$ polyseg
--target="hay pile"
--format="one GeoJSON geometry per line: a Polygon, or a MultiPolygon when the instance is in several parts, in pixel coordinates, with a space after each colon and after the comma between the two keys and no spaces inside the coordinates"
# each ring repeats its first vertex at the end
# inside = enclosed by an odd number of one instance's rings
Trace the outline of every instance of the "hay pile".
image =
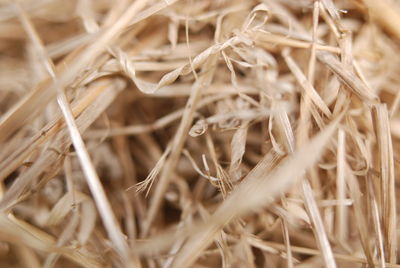
{"type": "Polygon", "coordinates": [[[397,186],[400,132],[400,46],[400,8],[398,2],[366,0],[343,1],[321,0],[74,0],[22,0],[0,2],[0,267],[358,267],[398,267],[397,186]]]}

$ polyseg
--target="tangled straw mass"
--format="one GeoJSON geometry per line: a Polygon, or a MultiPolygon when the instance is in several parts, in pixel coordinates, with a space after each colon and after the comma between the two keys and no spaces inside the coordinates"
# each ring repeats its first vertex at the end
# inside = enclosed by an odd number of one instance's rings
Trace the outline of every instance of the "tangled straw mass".
{"type": "Polygon", "coordinates": [[[1,0],[0,8],[0,267],[225,267],[299,267],[399,267],[398,195],[400,128],[400,2],[392,0],[125,0],[1,0]]]}

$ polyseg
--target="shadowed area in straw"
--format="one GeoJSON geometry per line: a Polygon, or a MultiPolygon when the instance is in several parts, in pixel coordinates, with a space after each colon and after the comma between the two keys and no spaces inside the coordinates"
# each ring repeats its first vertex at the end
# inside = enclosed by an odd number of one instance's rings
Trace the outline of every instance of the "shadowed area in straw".
{"type": "Polygon", "coordinates": [[[292,0],[74,0],[0,1],[0,267],[205,267],[399,267],[397,201],[400,129],[399,103],[400,61],[396,56],[400,51],[400,4],[391,0],[372,1],[292,0]]]}

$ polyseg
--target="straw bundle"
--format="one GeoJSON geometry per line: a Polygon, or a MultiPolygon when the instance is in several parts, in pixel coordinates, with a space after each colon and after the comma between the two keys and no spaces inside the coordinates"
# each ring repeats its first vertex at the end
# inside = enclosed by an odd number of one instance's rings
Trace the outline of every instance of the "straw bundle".
{"type": "Polygon", "coordinates": [[[341,1],[323,0],[73,0],[0,1],[0,267],[358,267],[398,267],[397,185],[400,129],[400,76],[399,39],[400,7],[398,2],[366,0],[341,1]]]}

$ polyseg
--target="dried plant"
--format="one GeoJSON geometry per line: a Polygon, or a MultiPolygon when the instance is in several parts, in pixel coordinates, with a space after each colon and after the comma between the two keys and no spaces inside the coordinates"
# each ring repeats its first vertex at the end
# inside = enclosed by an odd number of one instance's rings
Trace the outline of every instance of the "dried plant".
{"type": "Polygon", "coordinates": [[[400,59],[396,56],[400,49],[400,3],[390,0],[247,0],[74,0],[0,1],[0,267],[165,267],[400,267],[398,255],[397,185],[400,136],[400,59]]]}

